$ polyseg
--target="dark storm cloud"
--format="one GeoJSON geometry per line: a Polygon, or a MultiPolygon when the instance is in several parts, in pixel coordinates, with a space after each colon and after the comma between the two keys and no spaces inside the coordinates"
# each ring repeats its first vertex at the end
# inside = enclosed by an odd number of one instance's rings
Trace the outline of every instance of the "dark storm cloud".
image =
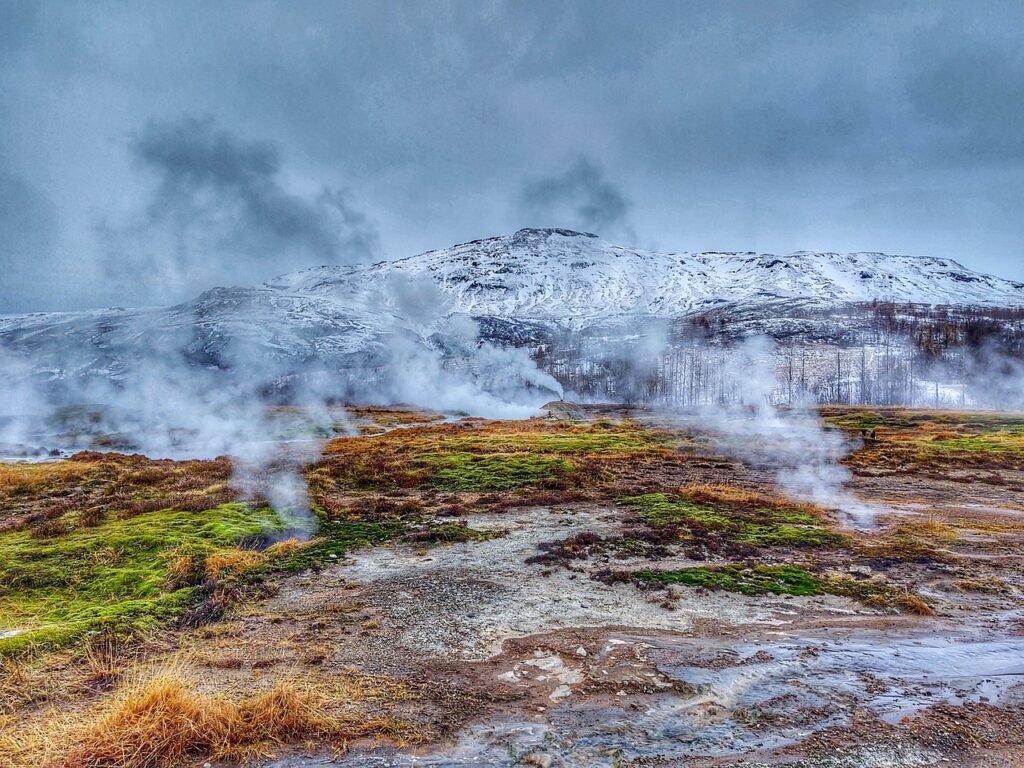
{"type": "MultiPolygon", "coordinates": [[[[267,273],[376,252],[372,220],[380,233],[380,256],[396,257],[534,224],[586,228],[608,237],[671,249],[882,250],[957,258],[976,268],[1024,279],[1024,217],[1019,216],[1019,193],[1024,185],[1024,104],[1019,91],[1024,78],[1024,2],[997,0],[861,0],[855,4],[814,0],[651,0],[640,5],[616,0],[369,2],[149,2],[0,0],[0,166],[47,195],[59,214],[54,254],[78,265],[79,304],[122,299],[103,267],[155,270],[168,297],[185,298],[205,281],[252,283],[267,273]],[[213,115],[217,123],[180,121],[188,115],[213,115]],[[96,218],[113,223],[96,236],[96,218]]],[[[0,300],[22,290],[0,284],[0,300]]]]}
{"type": "Polygon", "coordinates": [[[241,248],[273,254],[283,247],[300,247],[326,262],[362,259],[372,254],[376,246],[376,234],[369,227],[364,216],[352,209],[341,192],[324,188],[314,200],[305,200],[284,190],[280,182],[281,164],[280,149],[272,143],[257,141],[247,142],[217,127],[212,119],[183,118],[171,123],[151,123],[131,147],[140,161],[160,177],[160,185],[146,212],[153,225],[175,220],[176,225],[189,226],[194,219],[230,219],[226,236],[238,240],[241,248]]]}
{"type": "Polygon", "coordinates": [[[607,179],[600,168],[587,158],[580,158],[563,173],[531,181],[524,186],[520,196],[523,223],[533,226],[562,226],[588,232],[599,233],[608,237],[631,236],[634,232],[628,220],[630,204],[620,188],[607,179]]]}
{"type": "Polygon", "coordinates": [[[377,232],[362,212],[353,207],[342,190],[323,187],[309,198],[292,193],[283,187],[281,149],[271,142],[246,140],[218,127],[212,118],[183,117],[171,122],[150,122],[129,147],[144,170],[155,175],[158,182],[139,222],[121,228],[105,223],[103,229],[113,249],[112,272],[120,271],[133,252],[139,260],[134,267],[148,274],[163,272],[164,277],[195,284],[197,274],[206,279],[225,279],[241,273],[256,279],[311,264],[366,262],[378,253],[377,232]],[[167,237],[169,249],[152,251],[149,246],[162,244],[167,237]]]}

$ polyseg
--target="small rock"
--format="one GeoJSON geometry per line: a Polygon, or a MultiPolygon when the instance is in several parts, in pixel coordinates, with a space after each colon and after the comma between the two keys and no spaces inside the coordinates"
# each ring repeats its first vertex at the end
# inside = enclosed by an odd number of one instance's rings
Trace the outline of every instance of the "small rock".
{"type": "Polygon", "coordinates": [[[557,686],[553,692],[549,695],[549,699],[556,702],[571,695],[572,691],[570,686],[563,684],[557,686]]]}
{"type": "Polygon", "coordinates": [[[531,753],[524,756],[519,762],[523,765],[535,766],[538,768],[551,768],[553,761],[552,757],[549,755],[537,753],[531,753]]]}
{"type": "Polygon", "coordinates": [[[575,651],[576,655],[580,657],[587,657],[588,653],[584,647],[580,646],[575,651]]]}
{"type": "Polygon", "coordinates": [[[847,570],[852,574],[866,576],[871,576],[873,573],[872,567],[865,565],[850,565],[847,570]]]}
{"type": "Polygon", "coordinates": [[[328,555],[330,559],[337,559],[339,555],[332,553],[328,555]]]}

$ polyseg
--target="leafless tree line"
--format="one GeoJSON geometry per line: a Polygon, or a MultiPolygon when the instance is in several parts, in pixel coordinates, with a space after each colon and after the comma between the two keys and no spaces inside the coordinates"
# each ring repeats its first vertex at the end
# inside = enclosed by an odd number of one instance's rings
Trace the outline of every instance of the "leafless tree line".
{"type": "MultiPolygon", "coordinates": [[[[799,321],[811,321],[810,329],[842,325],[842,333],[775,333],[772,360],[776,374],[771,397],[776,404],[815,402],[825,404],[885,405],[936,407],[1024,408],[1024,310],[977,310],[877,303],[841,314],[807,312],[799,321]]],[[[703,315],[648,334],[628,334],[626,338],[567,335],[537,349],[534,358],[571,393],[583,400],[654,404],[682,407],[742,402],[744,369],[737,366],[735,320],[724,316],[703,315]]],[[[783,327],[790,328],[796,313],[789,312],[783,327]]]]}

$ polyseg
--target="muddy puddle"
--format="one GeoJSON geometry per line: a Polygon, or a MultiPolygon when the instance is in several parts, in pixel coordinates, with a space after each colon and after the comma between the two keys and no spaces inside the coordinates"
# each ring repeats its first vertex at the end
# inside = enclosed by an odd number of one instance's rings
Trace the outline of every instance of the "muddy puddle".
{"type": "MultiPolygon", "coordinates": [[[[455,741],[426,752],[357,751],[339,761],[344,766],[514,766],[533,753],[551,756],[554,766],[688,765],[695,758],[750,760],[775,749],[800,742],[822,729],[847,726],[858,711],[894,725],[932,705],[979,703],[1008,704],[1024,702],[1024,637],[1004,636],[989,640],[978,634],[910,634],[894,637],[891,633],[859,631],[840,637],[828,633],[736,644],[683,638],[624,635],[608,636],[591,664],[599,664],[602,656],[629,648],[634,658],[648,662],[650,670],[677,687],[669,692],[648,694],[610,690],[593,695],[571,684],[560,686],[543,711],[504,715],[469,725],[455,741]]],[[[932,766],[940,756],[918,749],[868,745],[861,756],[854,750],[839,765],[932,766]]],[[[570,672],[576,659],[544,660],[533,665],[539,671],[556,668],[561,681],[584,682],[584,675],[570,672]]],[[[304,758],[279,763],[280,768],[319,765],[328,761],[304,758]]]]}

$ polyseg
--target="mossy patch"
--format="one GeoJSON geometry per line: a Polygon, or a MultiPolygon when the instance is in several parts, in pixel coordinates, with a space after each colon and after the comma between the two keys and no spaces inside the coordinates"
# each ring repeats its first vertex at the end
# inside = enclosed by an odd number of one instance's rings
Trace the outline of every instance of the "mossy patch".
{"type": "Polygon", "coordinates": [[[801,596],[832,595],[854,599],[874,608],[896,610],[923,615],[932,615],[932,608],[917,595],[906,589],[900,590],[888,585],[845,577],[816,574],[799,565],[761,565],[730,564],[724,565],[657,571],[652,570],[635,572],[631,575],[639,582],[654,585],[681,585],[733,592],[748,595],[761,595],[768,594],[801,596]]]}
{"type": "Polygon", "coordinates": [[[110,627],[126,633],[159,627],[199,605],[212,588],[237,587],[242,579],[252,583],[273,572],[295,572],[335,562],[353,547],[371,545],[398,536],[408,528],[403,521],[331,520],[318,509],[316,521],[288,518],[266,506],[235,502],[200,511],[162,510],[129,517],[110,517],[92,527],[68,527],[56,535],[41,537],[33,530],[0,533],[0,633],[16,629],[19,633],[0,640],[0,655],[34,647],[50,647],[66,644],[90,631],[110,627]],[[273,540],[315,533],[314,538],[267,547],[273,540]]]}
{"type": "Polygon", "coordinates": [[[318,510],[317,515],[319,522],[315,537],[299,546],[290,548],[274,559],[267,561],[262,569],[263,572],[284,572],[293,573],[330,564],[344,556],[350,549],[378,544],[401,535],[407,528],[405,523],[398,521],[384,521],[332,520],[318,510]]]}
{"type": "Polygon", "coordinates": [[[1019,428],[1024,427],[1024,417],[1018,414],[995,412],[972,412],[968,411],[897,408],[870,408],[823,406],[820,410],[823,419],[828,423],[844,429],[869,429],[879,427],[900,429],[932,424],[947,427],[965,427],[979,429],[1019,428]]]}
{"type": "Polygon", "coordinates": [[[192,601],[193,586],[176,586],[170,577],[169,554],[184,552],[204,556],[251,541],[264,540],[279,534],[288,525],[269,508],[231,502],[203,512],[167,510],[118,519],[110,519],[92,527],[72,529],[53,537],[39,538],[24,530],[0,534],[0,629],[24,631],[0,642],[0,653],[34,644],[62,643],[97,627],[113,625],[127,629],[148,629],[181,612],[192,601]]]}
{"type": "Polygon", "coordinates": [[[485,422],[469,420],[456,424],[445,424],[397,430],[377,437],[330,441],[323,461],[308,474],[314,497],[321,500],[332,493],[359,490],[389,491],[407,489],[465,492],[511,491],[533,488],[539,489],[592,487],[604,476],[604,469],[618,462],[678,456],[667,446],[663,434],[627,423],[599,423],[573,426],[538,420],[515,422],[485,422]]]}
{"type": "Polygon", "coordinates": [[[664,571],[640,571],[633,575],[641,581],[666,585],[674,584],[724,590],[748,595],[773,594],[785,594],[805,596],[823,594],[827,591],[826,583],[804,569],[796,566],[776,566],[758,565],[749,567],[741,565],[728,565],[716,567],[701,567],[664,571]]]}
{"type": "Polygon", "coordinates": [[[933,451],[954,452],[980,452],[996,454],[1011,454],[1024,456],[1024,427],[1003,426],[997,429],[980,434],[955,436],[944,436],[933,438],[928,445],[933,451]]]}
{"type": "Polygon", "coordinates": [[[847,543],[847,537],[826,528],[821,518],[804,509],[762,505],[747,505],[713,504],[667,493],[652,493],[620,499],[620,503],[638,510],[646,522],[653,526],[679,526],[690,531],[691,535],[698,529],[702,532],[710,530],[737,542],[754,546],[818,547],[841,546],[847,543]]]}
{"type": "Polygon", "coordinates": [[[825,421],[854,435],[875,430],[876,439],[867,439],[863,448],[850,456],[846,462],[856,467],[919,467],[925,469],[952,466],[965,466],[1020,469],[1024,468],[1024,419],[1018,414],[996,413],[947,412],[922,409],[847,409],[823,408],[822,414],[825,421]]]}
{"type": "Polygon", "coordinates": [[[597,422],[589,426],[571,427],[562,425],[558,432],[545,429],[499,433],[474,433],[439,442],[439,449],[491,453],[527,452],[532,453],[578,455],[631,454],[655,451],[661,444],[654,433],[631,424],[612,424],[608,422],[597,422]]]}
{"type": "Polygon", "coordinates": [[[532,486],[541,487],[554,483],[569,476],[575,468],[574,463],[561,458],[530,454],[477,454],[465,452],[434,454],[425,460],[430,469],[431,483],[435,488],[451,491],[487,491],[508,490],[532,486]]]}

